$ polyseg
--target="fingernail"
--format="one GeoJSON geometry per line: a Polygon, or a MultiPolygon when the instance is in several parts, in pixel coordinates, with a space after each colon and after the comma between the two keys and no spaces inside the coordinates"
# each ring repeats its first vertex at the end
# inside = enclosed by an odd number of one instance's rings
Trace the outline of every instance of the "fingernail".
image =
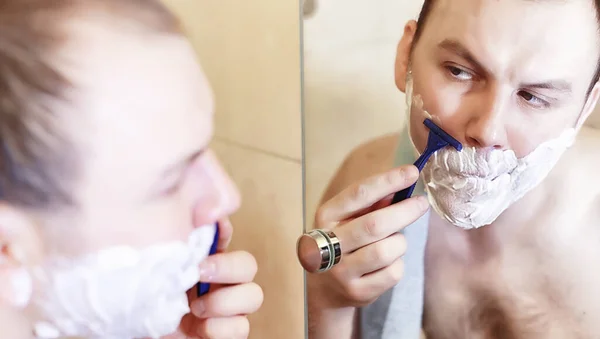
{"type": "Polygon", "coordinates": [[[206,309],[204,302],[200,299],[197,299],[192,303],[191,310],[194,315],[198,317],[201,317],[204,313],[206,309]]]}
{"type": "Polygon", "coordinates": [[[200,271],[200,281],[206,282],[210,282],[213,279],[216,272],[216,266],[214,262],[208,258],[207,258],[199,265],[200,271]]]}

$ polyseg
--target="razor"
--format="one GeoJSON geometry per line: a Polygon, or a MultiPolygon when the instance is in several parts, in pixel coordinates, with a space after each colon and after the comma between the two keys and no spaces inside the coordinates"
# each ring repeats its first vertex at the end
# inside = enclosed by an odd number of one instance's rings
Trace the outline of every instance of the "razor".
{"type": "MultiPolygon", "coordinates": [[[[430,119],[426,118],[423,123],[430,131],[426,147],[424,151],[416,161],[414,164],[418,169],[420,173],[429,159],[435,152],[445,147],[451,146],[460,152],[463,147],[461,143],[446,132],[442,128],[438,126],[430,119]]],[[[410,198],[416,186],[417,182],[414,183],[414,184],[407,188],[394,194],[392,201],[393,204],[400,202],[406,199],[410,198]]]]}
{"type": "MultiPolygon", "coordinates": [[[[213,242],[210,249],[209,254],[210,255],[208,256],[213,255],[217,252],[219,235],[219,225],[220,224],[216,223],[216,229],[213,242]]],[[[210,283],[205,283],[201,282],[197,284],[198,296],[199,297],[204,295],[209,292],[210,287],[210,283]]]]}

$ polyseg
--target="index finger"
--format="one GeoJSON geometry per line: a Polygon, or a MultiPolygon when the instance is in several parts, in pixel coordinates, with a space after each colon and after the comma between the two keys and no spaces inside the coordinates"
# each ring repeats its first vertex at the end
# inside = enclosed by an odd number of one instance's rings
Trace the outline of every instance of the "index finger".
{"type": "Polygon", "coordinates": [[[358,212],[367,208],[389,195],[402,190],[413,184],[417,181],[419,174],[418,169],[413,165],[404,165],[380,174],[375,175],[348,187],[331,199],[323,204],[319,210],[317,217],[317,223],[320,225],[325,225],[329,223],[336,223],[347,219],[353,216],[358,212]]]}
{"type": "Polygon", "coordinates": [[[335,228],[334,231],[340,242],[343,253],[349,253],[368,245],[383,239],[403,229],[414,222],[425,214],[429,206],[426,196],[416,196],[393,205],[374,211],[335,228]]]}

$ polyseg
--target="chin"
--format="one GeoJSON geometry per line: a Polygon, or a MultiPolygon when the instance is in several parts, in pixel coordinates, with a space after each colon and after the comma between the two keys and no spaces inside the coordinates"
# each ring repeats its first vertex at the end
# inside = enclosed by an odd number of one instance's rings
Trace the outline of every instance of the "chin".
{"type": "Polygon", "coordinates": [[[430,189],[426,189],[429,202],[435,212],[443,219],[454,226],[464,229],[475,229],[490,225],[505,211],[507,207],[505,202],[500,199],[482,199],[475,202],[469,201],[451,192],[446,191],[444,192],[434,191],[430,189]]]}

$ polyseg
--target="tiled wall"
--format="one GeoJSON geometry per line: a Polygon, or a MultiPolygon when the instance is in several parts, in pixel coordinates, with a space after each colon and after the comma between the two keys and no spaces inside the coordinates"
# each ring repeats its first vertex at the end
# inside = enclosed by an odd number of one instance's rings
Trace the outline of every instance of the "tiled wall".
{"type": "Polygon", "coordinates": [[[295,257],[295,241],[302,231],[302,205],[300,44],[299,2],[289,0],[261,0],[255,1],[233,0],[208,1],[192,0],[165,0],[182,18],[198,51],[201,62],[213,86],[216,97],[216,137],[212,146],[241,190],[243,198],[241,210],[232,217],[235,229],[232,248],[250,250],[259,262],[258,282],[265,290],[265,302],[261,310],[251,317],[251,339],[304,339],[304,292],[302,271],[295,257]]]}

